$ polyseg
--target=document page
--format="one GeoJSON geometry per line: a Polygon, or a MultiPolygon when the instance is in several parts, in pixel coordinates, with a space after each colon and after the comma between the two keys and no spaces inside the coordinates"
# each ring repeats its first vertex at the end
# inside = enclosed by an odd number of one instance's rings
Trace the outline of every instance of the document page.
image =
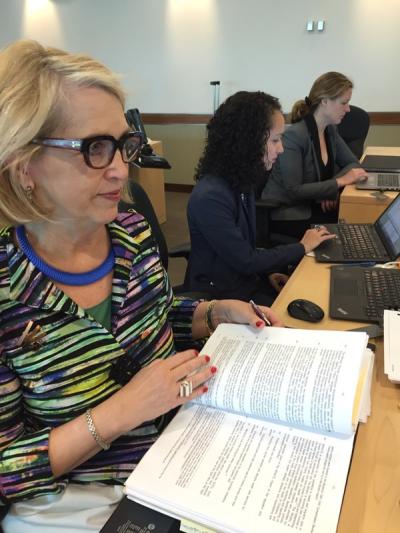
{"type": "Polygon", "coordinates": [[[269,531],[276,533],[300,532],[333,533],[336,529],[353,443],[353,437],[339,438],[320,435],[207,407],[192,404],[182,409],[142,460],[128,479],[126,485],[129,497],[174,516],[184,517],[220,531],[250,532],[269,531]]]}
{"type": "Polygon", "coordinates": [[[396,383],[400,383],[400,314],[398,311],[390,310],[384,310],[384,371],[392,382],[396,383]]]}
{"type": "Polygon", "coordinates": [[[307,427],[317,431],[333,432],[350,435],[355,429],[352,423],[353,404],[368,337],[364,332],[314,331],[283,328],[265,328],[257,333],[249,327],[240,325],[221,324],[207,342],[201,353],[211,356],[211,363],[218,367],[218,372],[209,382],[209,391],[195,402],[264,419],[280,421],[298,427],[307,427]]]}

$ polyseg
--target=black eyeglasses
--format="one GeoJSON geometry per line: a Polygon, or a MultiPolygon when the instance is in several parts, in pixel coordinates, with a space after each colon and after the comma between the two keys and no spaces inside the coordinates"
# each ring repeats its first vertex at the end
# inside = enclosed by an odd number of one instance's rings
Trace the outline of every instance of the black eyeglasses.
{"type": "Polygon", "coordinates": [[[122,158],[125,163],[131,163],[137,158],[144,143],[144,138],[141,132],[136,131],[127,133],[122,136],[118,140],[109,135],[94,136],[83,139],[42,138],[36,138],[31,141],[34,144],[63,149],[68,149],[81,152],[87,165],[92,168],[97,169],[106,168],[113,160],[117,149],[120,150],[122,158]]]}

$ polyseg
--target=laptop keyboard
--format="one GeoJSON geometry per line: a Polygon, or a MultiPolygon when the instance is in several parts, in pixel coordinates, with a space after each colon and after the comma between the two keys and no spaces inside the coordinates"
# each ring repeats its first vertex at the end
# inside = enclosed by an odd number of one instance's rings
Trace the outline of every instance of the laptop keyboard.
{"type": "Polygon", "coordinates": [[[377,186],[380,187],[392,187],[396,188],[399,187],[399,175],[397,174],[378,174],[377,179],[377,186]]]}
{"type": "Polygon", "coordinates": [[[337,227],[338,235],[342,244],[343,254],[343,258],[366,259],[370,259],[374,257],[379,257],[383,254],[374,240],[374,234],[372,230],[372,226],[364,225],[357,225],[347,224],[343,225],[339,224],[337,227]]]}
{"type": "Polygon", "coordinates": [[[365,311],[369,319],[382,318],[384,309],[395,310],[400,309],[400,274],[398,270],[394,269],[389,269],[376,268],[363,271],[365,282],[367,301],[367,305],[365,311]]]}

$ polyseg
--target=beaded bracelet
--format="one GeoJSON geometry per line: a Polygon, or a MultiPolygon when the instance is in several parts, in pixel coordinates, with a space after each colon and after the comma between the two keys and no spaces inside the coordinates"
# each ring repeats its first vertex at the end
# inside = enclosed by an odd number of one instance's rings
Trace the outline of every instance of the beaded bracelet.
{"type": "Polygon", "coordinates": [[[87,409],[86,413],[85,411],[85,416],[87,424],[89,431],[98,445],[104,450],[108,450],[110,448],[110,444],[103,440],[97,431],[92,417],[91,410],[92,409],[87,409]]]}
{"type": "Polygon", "coordinates": [[[205,324],[208,334],[209,337],[215,330],[212,320],[212,313],[213,309],[217,302],[217,300],[213,300],[208,303],[205,314],[205,324]]]}

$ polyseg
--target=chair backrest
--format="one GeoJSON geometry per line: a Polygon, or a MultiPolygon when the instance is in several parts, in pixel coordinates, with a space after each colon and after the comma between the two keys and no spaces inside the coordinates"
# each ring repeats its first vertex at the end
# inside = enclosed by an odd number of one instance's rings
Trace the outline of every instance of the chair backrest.
{"type": "MultiPolygon", "coordinates": [[[[169,256],[174,257],[181,257],[188,260],[190,252],[190,245],[186,243],[180,246],[176,246],[173,252],[169,253],[166,240],[159,223],[155,212],[148,195],[140,184],[130,179],[129,184],[130,192],[133,199],[133,203],[128,203],[121,201],[119,205],[119,212],[125,211],[130,208],[134,208],[139,213],[143,215],[147,220],[150,226],[154,238],[158,246],[162,263],[165,269],[168,270],[168,260],[169,256]]],[[[187,267],[183,284],[173,286],[174,293],[182,295],[189,298],[198,299],[210,299],[210,295],[206,293],[188,291],[189,267],[187,267]]]]}
{"type": "Polygon", "coordinates": [[[278,245],[289,244],[299,242],[299,240],[292,236],[270,230],[270,213],[272,209],[278,207],[278,203],[265,199],[256,200],[256,246],[262,248],[270,248],[278,245]]]}
{"type": "Polygon", "coordinates": [[[119,211],[121,212],[130,208],[134,208],[139,213],[145,217],[149,224],[154,238],[158,246],[162,263],[166,271],[168,268],[168,250],[166,240],[162,231],[155,212],[150,200],[147,194],[141,185],[133,180],[129,178],[129,186],[131,195],[133,199],[133,203],[132,204],[121,201],[119,205],[119,211]]]}
{"type": "Polygon", "coordinates": [[[364,110],[356,106],[351,105],[349,111],[338,126],[338,131],[340,135],[359,160],[364,152],[364,143],[369,130],[370,121],[369,114],[364,110]]]}

